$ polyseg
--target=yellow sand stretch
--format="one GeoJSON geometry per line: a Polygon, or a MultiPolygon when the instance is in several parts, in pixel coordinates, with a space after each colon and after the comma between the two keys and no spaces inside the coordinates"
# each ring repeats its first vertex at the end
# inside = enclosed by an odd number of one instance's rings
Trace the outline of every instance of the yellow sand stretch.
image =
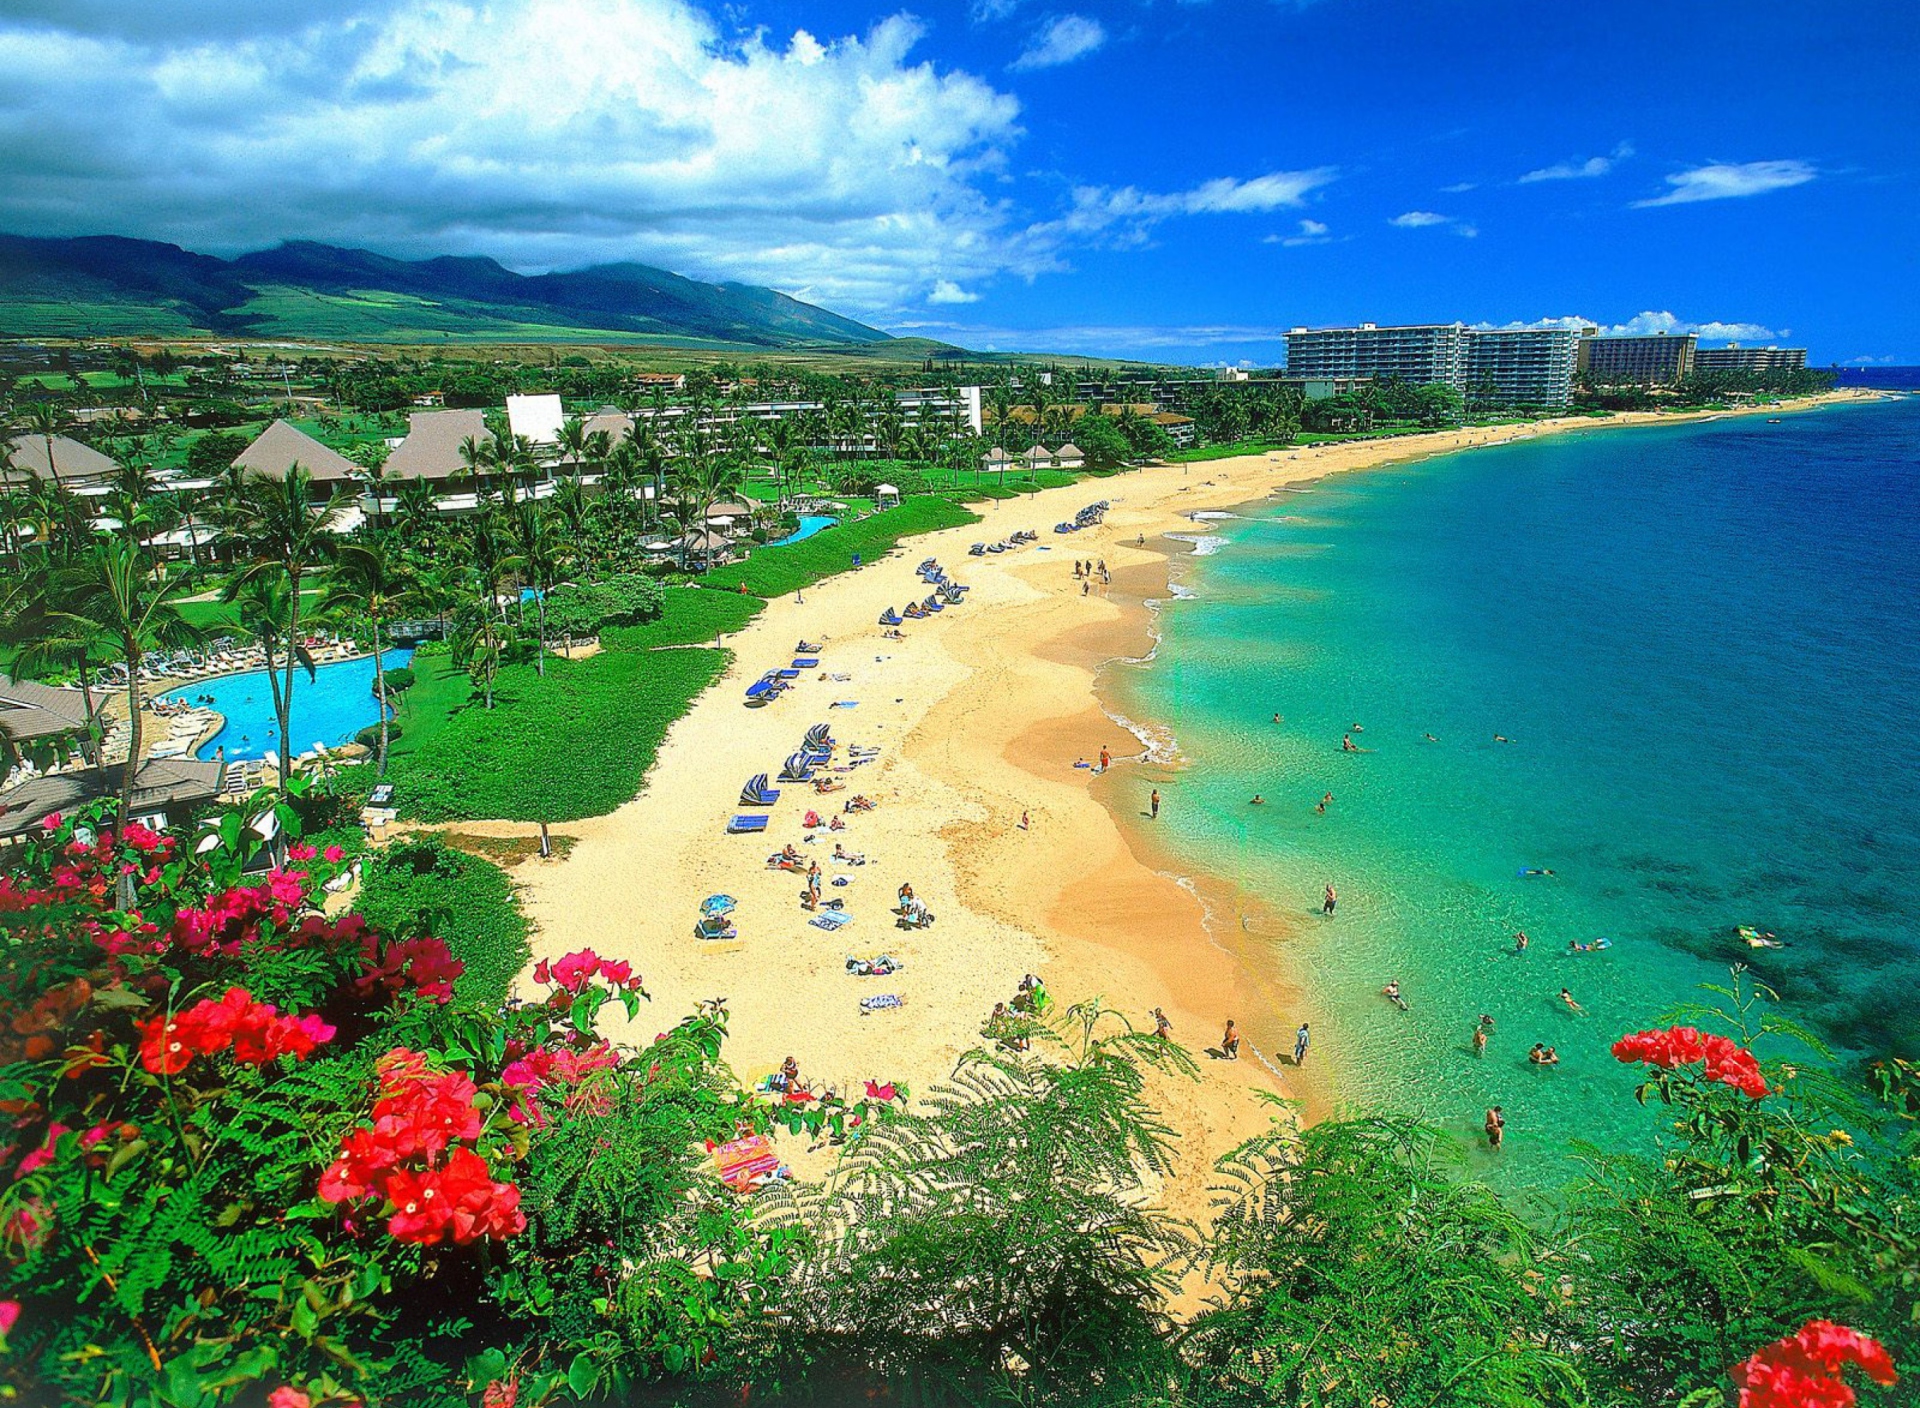
{"type": "Polygon", "coordinates": [[[738,655],[732,670],[669,733],[642,795],[609,816],[559,828],[578,839],[567,860],[517,869],[538,958],[585,948],[633,961],[654,998],[631,1030],[605,1034],[646,1040],[708,998],[725,997],[731,1014],[730,1062],[748,1080],[795,1056],[805,1077],[857,1098],[863,1078],[902,1079],[919,1091],[944,1077],[1026,972],[1039,973],[1062,1003],[1100,996],[1143,1029],[1160,1006],[1201,1066],[1198,1080],[1156,1079],[1152,1095],[1183,1141],[1172,1186],[1152,1190],[1179,1213],[1201,1215],[1211,1160],[1269,1118],[1255,1091],[1284,1092],[1274,1069],[1246,1052],[1236,1064],[1206,1057],[1228,1015],[1268,1054],[1289,1042],[1301,1003],[1233,950],[1239,924],[1206,926],[1201,898],[1131,851],[1108,806],[1144,808],[1146,787],[1124,762],[1140,745],[1099,710],[1094,673],[1103,661],[1148,647],[1141,597],[1164,591],[1168,531],[1195,531],[1189,514],[1251,503],[1277,488],[1346,470],[1556,433],[1679,418],[1625,415],[1427,434],[1148,469],[986,506],[982,523],[909,540],[887,558],[777,601],[727,643],[738,655]],[[840,776],[848,790],[817,798],[806,784],[785,784],[765,835],[723,835],[748,776],[776,772],[810,725],[826,721],[841,746],[878,747],[878,760],[840,776]],[[854,921],[833,934],[811,926],[800,904],[802,877],[766,869],[767,855],[789,842],[818,862],[854,921]],[[961,606],[904,626],[905,641],[885,639],[876,617],[928,594],[914,567],[931,556],[972,589],[961,606]],[[744,708],[743,688],[766,670],[787,665],[800,639],[821,643],[821,666],[768,708],[744,708]],[[703,942],[693,932],[700,900],[716,892],[736,897],[737,941],[703,942]],[[810,806],[831,817],[857,792],[879,805],[805,845],[800,821],[810,806]],[[931,929],[902,932],[889,912],[904,881],[937,917],[931,929]],[[1101,498],[1112,503],[1103,527],[1062,536],[1052,526],[1101,498]],[[888,953],[905,966],[891,977],[849,977],[845,958],[888,953]],[[969,557],[969,544],[1036,529],[1038,543],[1000,555],[969,557]],[[1083,595],[1074,559],[1105,560],[1116,582],[1083,595]],[[1104,779],[1072,765],[1106,745],[1117,765],[1104,779]],[[859,998],[898,993],[905,1008],[863,1017],[859,998]],[[833,863],[834,842],[866,857],[861,867],[833,863]]]}

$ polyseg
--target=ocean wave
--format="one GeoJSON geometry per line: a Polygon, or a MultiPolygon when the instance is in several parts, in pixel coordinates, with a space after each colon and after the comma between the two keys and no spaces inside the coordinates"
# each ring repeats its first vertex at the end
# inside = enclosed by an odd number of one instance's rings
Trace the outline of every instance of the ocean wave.
{"type": "Polygon", "coordinates": [[[1194,557],[1213,555],[1228,545],[1229,540],[1221,535],[1167,533],[1166,537],[1171,540],[1192,544],[1194,557]]]}
{"type": "Polygon", "coordinates": [[[1193,521],[1210,520],[1237,520],[1241,515],[1225,511],[1211,510],[1193,512],[1190,516],[1193,521]]]}
{"type": "Polygon", "coordinates": [[[1136,738],[1143,748],[1143,761],[1165,766],[1177,766],[1184,760],[1176,737],[1171,729],[1164,725],[1139,723],[1103,704],[1103,712],[1115,723],[1136,738]]]}

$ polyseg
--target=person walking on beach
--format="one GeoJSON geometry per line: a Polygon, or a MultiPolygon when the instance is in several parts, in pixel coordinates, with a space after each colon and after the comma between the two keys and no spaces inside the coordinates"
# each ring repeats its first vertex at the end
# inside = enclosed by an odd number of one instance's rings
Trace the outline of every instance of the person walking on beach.
{"type": "Polygon", "coordinates": [[[1484,1123],[1485,1132],[1490,1146],[1495,1152],[1501,1148],[1504,1135],[1505,1122],[1502,1107],[1496,1105],[1488,1109],[1484,1123]]]}
{"type": "Polygon", "coordinates": [[[1224,1059],[1237,1060],[1240,1037],[1237,1031],[1234,1019],[1228,1018],[1221,1042],[1221,1046],[1224,1059]]]}
{"type": "Polygon", "coordinates": [[[1019,830],[1030,830],[1030,819],[1029,812],[1023,808],[1019,825],[1019,830]]]}
{"type": "Polygon", "coordinates": [[[1297,1067],[1303,1065],[1305,1056],[1311,1043],[1309,1023],[1303,1022],[1297,1030],[1293,1064],[1297,1067]]]}
{"type": "Polygon", "coordinates": [[[1336,888],[1329,882],[1325,887],[1323,899],[1323,916],[1332,917],[1335,913],[1338,898],[1336,888]]]}
{"type": "Polygon", "coordinates": [[[1173,1028],[1171,1023],[1161,1008],[1156,1006],[1152,1011],[1155,1022],[1155,1036],[1163,1041],[1171,1039],[1173,1028]]]}
{"type": "Polygon", "coordinates": [[[1099,763],[1100,771],[1103,773],[1109,769],[1111,765],[1111,757],[1110,752],[1107,746],[1103,745],[1099,754],[1099,763]]]}
{"type": "Polygon", "coordinates": [[[1152,819],[1157,819],[1160,809],[1161,797],[1156,787],[1150,794],[1150,815],[1152,819]]]}

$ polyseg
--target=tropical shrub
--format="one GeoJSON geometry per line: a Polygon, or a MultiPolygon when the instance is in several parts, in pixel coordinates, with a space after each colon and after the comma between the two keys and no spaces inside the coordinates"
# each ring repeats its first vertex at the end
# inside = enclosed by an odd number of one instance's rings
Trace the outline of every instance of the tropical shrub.
{"type": "Polygon", "coordinates": [[[529,963],[528,927],[506,873],[490,862],[448,846],[437,836],[428,834],[408,839],[371,854],[365,862],[355,911],[380,931],[401,935],[432,933],[450,935],[449,948],[464,970],[454,987],[461,999],[480,1006],[505,1002],[512,981],[529,963]]]}
{"type": "Polygon", "coordinates": [[[390,696],[401,693],[413,686],[417,679],[414,671],[409,665],[385,670],[383,674],[386,693],[390,696]]]}
{"type": "MultiPolygon", "coordinates": [[[[456,991],[462,966],[438,937],[386,935],[359,915],[329,918],[318,908],[323,886],[350,857],[300,841],[298,812],[263,794],[190,837],[113,826],[103,809],[49,822],[0,873],[0,935],[10,952],[1,989],[0,1101],[14,1136],[0,1154],[0,1393],[30,1403],[205,1406],[227,1403],[417,1405],[533,1403],[598,1395],[662,1373],[697,1373],[785,1271],[784,1235],[763,1234],[711,1175],[706,1143],[769,1127],[769,1114],[736,1088],[718,1059],[725,1018],[714,1011],[690,1018],[636,1051],[601,1040],[594,1025],[608,1003],[634,1018],[646,994],[628,964],[583,951],[535,968],[540,999],[524,1005],[467,1004],[456,991]],[[132,883],[131,905],[117,909],[120,876],[132,883]],[[284,855],[268,862],[266,832],[284,855]]],[[[783,1112],[791,1126],[822,1133],[867,1118],[860,1107],[783,1112]]]]}

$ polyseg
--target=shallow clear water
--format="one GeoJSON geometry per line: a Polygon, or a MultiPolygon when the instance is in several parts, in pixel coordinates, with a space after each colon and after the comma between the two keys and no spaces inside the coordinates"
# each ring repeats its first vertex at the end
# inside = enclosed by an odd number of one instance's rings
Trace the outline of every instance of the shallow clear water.
{"type": "MultiPolygon", "coordinates": [[[[1342,1106],[1418,1112],[1474,1140],[1487,1105],[1502,1104],[1510,1125],[1499,1178],[1524,1183],[1557,1181],[1570,1137],[1639,1142],[1651,1127],[1607,1046],[1747,960],[1804,1017],[1850,1050],[1920,1049],[1920,782],[1914,697],[1920,682],[1920,400],[1784,418],[1584,433],[1347,476],[1207,528],[1223,545],[1180,569],[1191,596],[1165,604],[1157,659],[1109,672],[1112,701],[1122,713],[1171,725],[1187,767],[1173,776],[1156,839],[1192,868],[1228,877],[1275,908],[1295,931],[1284,962],[1305,981],[1320,1061],[1342,1106]],[[1733,933],[1741,923],[1777,931],[1791,947],[1754,954],[1733,933]],[[1476,1059],[1469,1038],[1481,1012],[1498,1023],[1487,1055],[1476,1059]],[[1535,1040],[1557,1046],[1563,1064],[1543,1071],[1525,1060],[1535,1040]],[[1378,994],[1395,977],[1412,1004],[1403,1014],[1378,994]],[[1327,881],[1341,892],[1336,919],[1317,915],[1327,881]],[[1571,955],[1566,944],[1605,935],[1609,951],[1571,955]],[[1363,754],[1342,753],[1342,732],[1358,721],[1363,754]],[[1564,985],[1588,1011],[1576,1017],[1557,998],[1564,985]],[[1534,942],[1523,958],[1511,938],[1523,928],[1534,942]]],[[[1263,1025],[1274,1044],[1303,1014],[1272,1013],[1263,1025]]]]}
{"type": "MultiPolygon", "coordinates": [[[[318,741],[330,747],[350,742],[359,730],[379,721],[378,703],[372,692],[374,670],[371,656],[319,666],[312,681],[296,669],[292,719],[294,753],[304,752],[318,741]]],[[[167,697],[212,708],[224,716],[225,727],[197,751],[196,757],[211,758],[222,747],[228,760],[263,758],[278,751],[278,731],[268,679],[264,670],[203,681],[167,697]]],[[[382,653],[386,669],[398,669],[410,662],[412,651],[394,647],[382,653]]]]}

